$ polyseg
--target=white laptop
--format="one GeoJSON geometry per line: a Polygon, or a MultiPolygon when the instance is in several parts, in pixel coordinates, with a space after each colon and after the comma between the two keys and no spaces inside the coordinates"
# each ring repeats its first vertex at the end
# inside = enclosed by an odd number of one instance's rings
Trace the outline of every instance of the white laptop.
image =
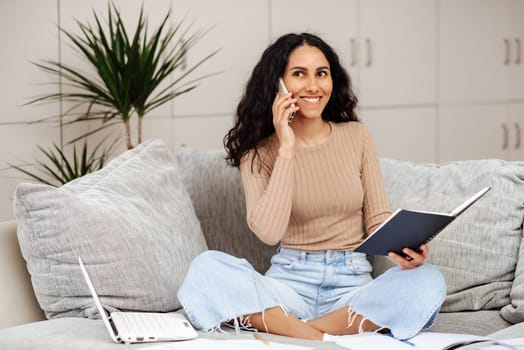
{"type": "Polygon", "coordinates": [[[119,343],[133,343],[186,340],[196,338],[198,334],[182,314],[172,313],[152,313],[130,312],[113,312],[107,315],[101,304],[93,285],[81,258],[79,256],[79,264],[89,289],[93,297],[96,306],[110,335],[114,342],[119,343]]]}

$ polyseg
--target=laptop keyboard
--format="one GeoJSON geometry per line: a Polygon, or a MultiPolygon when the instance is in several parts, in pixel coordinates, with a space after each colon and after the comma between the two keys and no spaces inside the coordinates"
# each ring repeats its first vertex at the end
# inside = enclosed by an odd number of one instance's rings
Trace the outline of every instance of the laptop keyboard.
{"type": "MultiPolygon", "coordinates": [[[[127,333],[135,334],[156,335],[157,337],[165,335],[172,335],[175,330],[181,328],[181,324],[180,319],[173,315],[165,314],[132,313],[119,313],[117,317],[119,320],[118,328],[122,326],[127,329],[127,333]]],[[[126,332],[125,330],[119,329],[120,332],[126,332]]]]}

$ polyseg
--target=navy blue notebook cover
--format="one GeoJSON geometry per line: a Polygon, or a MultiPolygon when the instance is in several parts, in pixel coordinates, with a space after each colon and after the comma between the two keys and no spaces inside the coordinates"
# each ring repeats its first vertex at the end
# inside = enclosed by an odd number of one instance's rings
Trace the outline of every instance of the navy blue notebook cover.
{"type": "Polygon", "coordinates": [[[395,252],[403,255],[402,248],[410,248],[415,250],[423,244],[427,243],[453,221],[457,217],[491,189],[489,187],[485,187],[449,213],[426,212],[422,211],[402,209],[397,210],[380,226],[359,245],[354,251],[374,255],[386,255],[390,252],[395,252]]]}

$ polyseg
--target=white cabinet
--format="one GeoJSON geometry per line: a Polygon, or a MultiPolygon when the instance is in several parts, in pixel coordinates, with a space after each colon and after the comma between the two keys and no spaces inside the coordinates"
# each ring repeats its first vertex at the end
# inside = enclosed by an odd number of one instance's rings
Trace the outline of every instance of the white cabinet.
{"type": "Polygon", "coordinates": [[[342,63],[349,73],[353,84],[356,85],[358,80],[358,72],[356,68],[357,59],[357,0],[331,0],[322,6],[318,6],[318,1],[310,0],[270,0],[271,4],[271,41],[275,40],[282,35],[288,33],[297,33],[308,32],[318,35],[332,46],[336,51],[342,63]]]}
{"type": "Polygon", "coordinates": [[[437,50],[437,0],[374,0],[330,1],[328,6],[316,6],[316,2],[309,0],[304,1],[294,0],[278,1],[272,0],[271,5],[271,27],[273,40],[285,33],[308,31],[319,35],[334,47],[351,77],[356,95],[359,99],[360,115],[374,136],[380,156],[423,161],[436,161],[437,50]],[[412,144],[418,144],[416,151],[412,144]]]}
{"type": "Polygon", "coordinates": [[[362,106],[379,106],[431,104],[436,103],[437,15],[437,2],[432,0],[364,0],[359,2],[359,58],[358,62],[360,70],[359,91],[359,98],[362,106]]]}
{"type": "Polygon", "coordinates": [[[31,63],[45,59],[57,59],[58,53],[56,0],[45,0],[39,1],[21,0],[19,1],[0,1],[0,12],[2,16],[0,23],[0,46],[2,50],[2,63],[0,67],[0,103],[2,107],[2,113],[0,117],[0,169],[2,169],[0,183],[0,221],[13,220],[13,196],[16,185],[24,176],[17,172],[5,171],[8,167],[8,163],[25,164],[34,162],[36,158],[42,159],[36,144],[48,149],[55,142],[60,143],[60,130],[50,123],[26,125],[14,123],[58,115],[60,110],[58,104],[24,106],[30,99],[49,91],[49,86],[56,86],[57,79],[43,72],[31,63]]]}
{"type": "Polygon", "coordinates": [[[513,160],[524,160],[524,103],[497,103],[492,104],[485,104],[458,106],[441,107],[439,118],[440,152],[439,161],[447,161],[461,159],[471,159],[494,158],[513,160]]]}
{"type": "Polygon", "coordinates": [[[511,24],[512,32],[508,40],[512,50],[510,60],[510,98],[513,99],[524,100],[524,0],[512,0],[511,7],[511,24]]]}
{"type": "Polygon", "coordinates": [[[524,0],[440,0],[440,41],[439,45],[440,67],[440,86],[439,93],[442,103],[490,101],[491,102],[506,101],[510,99],[524,99],[524,62],[523,53],[524,31],[524,0]]]}
{"type": "Polygon", "coordinates": [[[355,89],[361,105],[365,107],[371,106],[414,105],[432,103],[436,103],[436,59],[437,9],[436,0],[374,0],[330,1],[328,6],[316,6],[317,2],[311,1],[288,0],[284,1],[272,1],[272,37],[275,38],[284,33],[308,31],[318,34],[332,44],[340,55],[353,80],[355,89]]]}
{"type": "Polygon", "coordinates": [[[509,155],[507,158],[513,160],[524,160],[524,103],[515,103],[510,105],[509,112],[509,120],[507,126],[507,147],[509,155]]]}
{"type": "Polygon", "coordinates": [[[173,9],[179,18],[187,16],[189,21],[195,19],[196,28],[208,29],[212,27],[208,34],[190,51],[188,59],[188,66],[190,66],[212,51],[220,49],[219,53],[197,71],[194,77],[215,73],[220,73],[210,78],[203,80],[194,92],[175,98],[174,111],[175,117],[224,115],[232,116],[239,101],[245,85],[254,66],[269,43],[268,26],[268,6],[266,1],[224,0],[219,0],[211,2],[207,0],[173,0],[173,9]]]}
{"type": "MultiPolygon", "coordinates": [[[[2,108],[2,115],[0,119],[1,123],[27,121],[56,115],[60,112],[57,104],[23,106],[29,100],[49,91],[50,85],[53,89],[58,81],[58,78],[40,70],[30,62],[41,62],[46,59],[57,60],[59,54],[59,50],[57,37],[58,33],[56,26],[57,21],[56,0],[45,0],[35,3],[30,0],[23,0],[19,1],[0,1],[0,12],[3,18],[0,22],[0,44],[2,48],[2,63],[0,67],[0,101],[2,108]]],[[[14,144],[8,147],[2,143],[2,149],[9,148],[17,149],[14,144]]]]}
{"type": "Polygon", "coordinates": [[[440,110],[439,115],[439,161],[486,158],[523,159],[524,155],[521,144],[522,135],[521,131],[524,126],[523,106],[524,100],[524,68],[522,43],[524,39],[524,0],[440,0],[439,83],[440,110]]]}
{"type": "Polygon", "coordinates": [[[509,142],[506,137],[508,116],[508,108],[506,104],[502,104],[451,106],[442,106],[439,111],[439,126],[438,130],[439,140],[439,155],[438,159],[442,162],[454,160],[491,158],[507,158],[508,154],[504,145],[509,142]]]}
{"type": "Polygon", "coordinates": [[[437,142],[436,107],[412,107],[410,108],[374,109],[361,110],[359,114],[363,123],[370,129],[378,153],[380,157],[391,158],[402,160],[420,162],[435,162],[437,158],[437,142]]]}
{"type": "Polygon", "coordinates": [[[511,40],[510,9],[511,0],[440,0],[440,28],[439,41],[440,86],[439,91],[440,101],[444,103],[457,102],[496,101],[507,101],[509,94],[509,79],[511,68],[510,50],[513,44],[511,40]]]}

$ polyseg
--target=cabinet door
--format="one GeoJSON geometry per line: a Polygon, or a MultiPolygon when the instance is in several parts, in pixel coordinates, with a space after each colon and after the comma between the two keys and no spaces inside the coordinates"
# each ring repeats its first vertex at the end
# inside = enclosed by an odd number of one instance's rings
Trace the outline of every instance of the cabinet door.
{"type": "Polygon", "coordinates": [[[512,46],[511,58],[510,59],[511,63],[510,86],[511,99],[524,100],[524,0],[512,0],[511,15],[511,35],[509,39],[512,46]]]}
{"type": "Polygon", "coordinates": [[[456,106],[441,107],[439,111],[439,126],[438,130],[439,138],[439,161],[463,160],[470,159],[495,158],[506,159],[508,155],[509,140],[508,137],[508,108],[506,104],[492,104],[490,105],[456,106]]]}
{"type": "Polygon", "coordinates": [[[215,50],[220,49],[219,53],[198,70],[193,76],[197,77],[212,73],[218,74],[202,81],[194,91],[176,98],[174,102],[174,109],[175,117],[197,115],[203,116],[220,114],[225,115],[233,115],[245,85],[255,64],[268,44],[268,7],[266,1],[226,0],[216,0],[211,2],[207,0],[172,0],[174,13],[188,18],[188,22],[195,19],[195,28],[207,29],[211,28],[208,34],[195,46],[191,50],[188,56],[188,67],[215,50]]]}
{"type": "Polygon", "coordinates": [[[310,32],[319,36],[330,44],[336,51],[344,66],[348,71],[350,75],[354,86],[357,85],[358,76],[356,70],[357,56],[357,0],[331,0],[320,7],[318,1],[310,0],[288,0],[284,1],[276,0],[271,0],[271,35],[273,40],[286,33],[292,33],[310,32]]]}
{"type": "Polygon", "coordinates": [[[0,67],[0,100],[2,107],[2,113],[1,122],[17,122],[33,120],[56,115],[60,112],[58,103],[44,105],[40,104],[25,106],[21,106],[31,99],[42,94],[58,91],[58,78],[39,69],[30,62],[41,62],[48,59],[57,60],[59,53],[56,24],[57,20],[56,0],[46,0],[35,3],[29,0],[0,2],[0,12],[2,16],[0,23],[0,44],[2,48],[2,63],[0,67]]]}
{"type": "Polygon", "coordinates": [[[437,144],[436,135],[436,108],[432,107],[422,108],[369,109],[362,109],[359,114],[363,122],[371,131],[378,153],[380,157],[391,158],[401,160],[420,162],[436,162],[436,148],[437,144]]]}
{"type": "Polygon", "coordinates": [[[510,34],[510,0],[440,0],[440,26],[439,42],[440,82],[439,94],[441,102],[503,101],[507,101],[509,90],[510,34]]]}
{"type": "Polygon", "coordinates": [[[380,106],[436,103],[436,80],[437,2],[433,0],[366,0],[360,2],[360,57],[359,61],[360,69],[359,97],[363,106],[380,106]]]}
{"type": "Polygon", "coordinates": [[[518,104],[510,104],[510,116],[508,128],[509,140],[508,138],[509,155],[509,159],[514,160],[524,160],[524,103],[518,104]]]}

